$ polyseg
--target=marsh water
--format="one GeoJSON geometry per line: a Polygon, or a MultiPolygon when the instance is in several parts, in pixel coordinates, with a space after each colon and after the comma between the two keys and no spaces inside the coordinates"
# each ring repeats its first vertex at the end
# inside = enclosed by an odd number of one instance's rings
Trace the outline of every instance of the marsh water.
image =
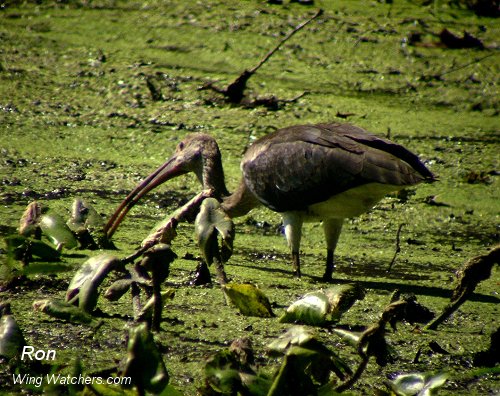
{"type": "MultiPolygon", "coordinates": [[[[355,329],[376,322],[395,289],[415,294],[420,302],[438,314],[448,302],[455,284],[455,272],[469,258],[484,253],[499,241],[499,184],[498,19],[478,16],[466,9],[443,2],[318,1],[313,7],[294,2],[278,4],[262,1],[104,1],[4,2],[0,14],[0,237],[15,234],[25,207],[35,200],[66,217],[76,196],[91,202],[105,220],[135,185],[170,156],[179,140],[190,132],[206,132],[215,137],[220,145],[228,188],[235,189],[240,176],[239,162],[245,149],[254,140],[278,128],[296,124],[327,122],[349,122],[398,142],[418,154],[440,181],[412,188],[405,197],[389,195],[370,212],[346,221],[337,250],[334,283],[358,282],[367,292],[341,319],[339,325],[355,329]],[[281,98],[278,107],[228,105],[216,92],[198,89],[208,82],[225,87],[244,70],[252,67],[292,29],[311,16],[321,6],[325,13],[285,43],[248,82],[248,95],[281,98]],[[482,48],[451,48],[443,44],[439,34],[444,28],[461,38],[465,31],[482,42],[482,48]],[[395,253],[400,224],[399,250],[391,272],[386,271],[395,253]],[[162,94],[154,99],[146,81],[151,82],[162,94]]],[[[216,281],[206,287],[188,285],[200,256],[192,224],[181,224],[172,246],[177,256],[164,287],[175,289],[175,298],[166,304],[160,332],[154,335],[170,375],[170,385],[185,395],[193,395],[202,384],[204,363],[211,354],[228,347],[235,338],[251,338],[259,369],[272,376],[280,362],[267,355],[266,345],[290,327],[274,318],[245,317],[227,303],[216,281]]],[[[497,394],[500,390],[498,373],[481,375],[472,362],[474,354],[489,347],[490,335],[499,327],[498,268],[494,268],[490,279],[480,283],[472,297],[436,331],[422,332],[418,324],[402,323],[386,334],[398,357],[383,368],[371,360],[365,373],[350,392],[369,395],[373,388],[385,389],[384,382],[403,372],[450,372],[450,377],[439,394],[497,394]],[[430,348],[437,342],[446,353],[430,348]]],[[[114,303],[98,300],[103,323],[99,328],[63,322],[32,310],[33,300],[62,297],[74,272],[95,250],[63,250],[64,273],[33,273],[17,279],[2,247],[0,258],[3,282],[0,300],[8,300],[28,345],[57,350],[57,363],[68,366],[78,355],[86,373],[115,367],[126,354],[128,328],[133,324],[130,300],[126,298],[114,303]]],[[[260,208],[237,221],[234,254],[224,268],[232,282],[253,282],[267,295],[277,316],[303,294],[329,286],[321,281],[326,253],[321,225],[306,224],[302,243],[303,279],[294,279],[279,214],[260,208]]],[[[194,175],[185,175],[150,193],[131,211],[113,238],[120,258],[134,251],[154,225],[201,190],[194,175]]],[[[355,366],[357,354],[327,327],[314,330],[325,344],[355,366]]],[[[39,391],[12,385],[10,369],[0,367],[0,389],[27,394],[39,391]]]]}

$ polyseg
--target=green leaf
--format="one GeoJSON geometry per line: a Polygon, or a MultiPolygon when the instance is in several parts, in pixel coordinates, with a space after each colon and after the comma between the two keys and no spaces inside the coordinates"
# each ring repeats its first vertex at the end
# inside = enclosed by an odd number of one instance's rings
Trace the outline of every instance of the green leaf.
{"type": "MultiPolygon", "coordinates": [[[[311,374],[320,377],[332,371],[342,380],[346,377],[344,373],[353,374],[347,363],[339,357],[322,343],[316,336],[311,329],[301,326],[293,326],[288,331],[272,342],[268,346],[271,355],[283,354],[288,355],[294,355],[298,354],[302,356],[310,354],[311,360],[310,364],[311,370],[311,374]]],[[[315,382],[319,382],[317,379],[315,382]]]]}
{"type": "Polygon", "coordinates": [[[223,286],[223,291],[228,300],[237,307],[241,313],[246,316],[269,317],[275,316],[273,312],[267,296],[254,285],[250,284],[240,284],[230,283],[223,286]]]}
{"type": "Polygon", "coordinates": [[[79,308],[73,305],[63,301],[44,299],[33,302],[33,307],[36,311],[40,311],[50,316],[55,318],[64,320],[73,323],[79,323],[88,324],[93,321],[93,317],[79,308]]]}
{"type": "Polygon", "coordinates": [[[63,246],[68,249],[75,249],[78,245],[76,238],[66,224],[62,217],[57,214],[49,214],[42,215],[39,223],[43,234],[48,237],[53,244],[57,246],[63,246]]]}
{"type": "Polygon", "coordinates": [[[248,390],[249,394],[253,396],[265,396],[267,395],[272,384],[272,381],[268,378],[264,377],[261,375],[257,375],[244,372],[239,373],[241,381],[243,387],[248,390]]]}
{"type": "Polygon", "coordinates": [[[117,301],[130,289],[131,285],[134,280],[131,278],[124,279],[120,279],[116,281],[110,285],[104,294],[104,297],[110,301],[117,301]]]}
{"type": "Polygon", "coordinates": [[[71,281],[66,294],[66,301],[78,306],[86,312],[92,312],[96,305],[99,294],[98,288],[110,271],[116,268],[120,261],[119,259],[107,253],[102,254],[88,259],[76,273],[71,281]]]}
{"type": "Polygon", "coordinates": [[[169,380],[169,376],[164,363],[146,323],[142,323],[137,326],[130,329],[129,334],[128,349],[128,353],[123,374],[124,377],[131,377],[134,385],[143,390],[157,394],[163,391],[168,384],[169,380]]]}
{"type": "Polygon", "coordinates": [[[25,255],[34,256],[46,261],[57,261],[60,257],[60,252],[55,249],[55,248],[44,242],[36,239],[18,235],[14,235],[5,238],[5,243],[6,241],[8,255],[17,260],[21,260],[25,255]]]}
{"type": "Polygon", "coordinates": [[[234,237],[234,225],[232,221],[220,207],[219,202],[214,198],[206,198],[201,205],[200,211],[195,220],[195,235],[205,261],[208,265],[212,264],[215,256],[219,253],[217,240],[219,235],[222,237],[222,261],[227,261],[230,257],[232,253],[234,237]]]}
{"type": "Polygon", "coordinates": [[[103,225],[103,221],[101,217],[95,209],[87,202],[79,198],[75,198],[73,202],[72,207],[70,219],[66,223],[71,230],[76,233],[91,228],[101,228],[103,225]]]}
{"type": "Polygon", "coordinates": [[[11,314],[4,314],[0,319],[0,356],[10,359],[14,357],[19,353],[21,349],[25,344],[24,338],[22,333],[14,318],[11,314]]]}
{"type": "Polygon", "coordinates": [[[308,346],[319,342],[316,337],[313,331],[303,326],[294,326],[275,340],[268,344],[268,348],[272,351],[276,353],[283,354],[292,346],[308,346]]]}

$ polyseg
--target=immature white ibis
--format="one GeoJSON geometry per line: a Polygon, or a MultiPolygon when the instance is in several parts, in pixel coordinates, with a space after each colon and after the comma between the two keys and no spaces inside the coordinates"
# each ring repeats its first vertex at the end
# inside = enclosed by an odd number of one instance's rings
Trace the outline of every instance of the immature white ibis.
{"type": "Polygon", "coordinates": [[[301,275],[299,253],[303,221],[322,221],[327,247],[326,269],[323,278],[327,281],[331,280],[334,263],[334,254],[344,219],[359,215],[369,210],[387,194],[424,181],[433,181],[434,177],[417,156],[402,146],[383,138],[377,137],[360,128],[347,124],[317,124],[292,126],[278,130],[259,139],[251,145],[244,155],[241,164],[243,176],[238,188],[233,194],[229,194],[225,184],[220,151],[214,138],[205,134],[190,134],[178,145],[174,155],[133,190],[122,203],[104,228],[110,238],[127,212],[143,195],[171,178],[193,171],[205,189],[212,189],[217,197],[222,200],[222,207],[231,218],[244,215],[257,206],[262,205],[282,214],[286,238],[292,254],[293,268],[296,277],[301,275]]]}

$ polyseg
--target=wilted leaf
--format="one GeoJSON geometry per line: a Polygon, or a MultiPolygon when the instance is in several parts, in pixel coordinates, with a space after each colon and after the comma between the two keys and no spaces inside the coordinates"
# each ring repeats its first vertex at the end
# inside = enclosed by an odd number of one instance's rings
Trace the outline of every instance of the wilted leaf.
{"type": "Polygon", "coordinates": [[[221,255],[222,261],[227,261],[232,253],[234,234],[234,225],[232,221],[220,207],[219,202],[214,198],[206,198],[201,205],[200,211],[197,216],[195,222],[195,235],[205,261],[211,265],[217,252],[218,246],[217,240],[219,234],[222,239],[222,244],[221,255]]]}
{"type": "Polygon", "coordinates": [[[357,284],[345,284],[343,285],[339,285],[326,289],[325,293],[328,297],[329,301],[331,305],[331,315],[333,320],[339,320],[342,314],[349,310],[356,301],[364,298],[365,293],[362,287],[357,284]]]}
{"type": "Polygon", "coordinates": [[[231,283],[229,284],[223,285],[223,290],[226,296],[239,310],[244,316],[271,317],[275,316],[273,312],[269,301],[265,294],[252,284],[237,284],[231,283]]]}
{"type": "Polygon", "coordinates": [[[119,259],[109,254],[105,253],[88,259],[76,273],[73,278],[68,288],[66,295],[66,301],[78,306],[86,312],[92,312],[96,305],[99,293],[98,288],[109,272],[115,268],[120,263],[119,259]]]}
{"type": "Polygon", "coordinates": [[[10,314],[4,314],[0,319],[0,356],[10,359],[16,356],[24,345],[25,345],[25,341],[22,333],[13,316],[9,313],[10,314]]]}
{"type": "Polygon", "coordinates": [[[39,223],[41,218],[42,212],[42,205],[36,201],[32,201],[27,207],[20,220],[19,230],[19,234],[27,237],[30,236],[40,237],[40,231],[39,223]]]}
{"type": "Polygon", "coordinates": [[[176,259],[177,255],[173,252],[168,244],[159,243],[155,245],[149,249],[143,254],[143,258],[141,262],[141,266],[148,271],[153,272],[158,279],[156,280],[160,283],[164,281],[169,275],[170,263],[176,259]]]}
{"type": "Polygon", "coordinates": [[[328,289],[324,291],[319,291],[308,293],[299,300],[290,305],[284,315],[280,318],[280,322],[287,323],[293,323],[298,322],[315,326],[319,326],[331,323],[339,320],[342,314],[350,308],[356,300],[364,297],[364,292],[358,285],[340,285],[328,289]]]}
{"type": "Polygon", "coordinates": [[[76,238],[66,224],[62,217],[55,213],[49,214],[42,215],[39,223],[43,234],[48,237],[53,244],[57,246],[63,246],[68,249],[76,248],[78,244],[76,238]]]}
{"type": "Polygon", "coordinates": [[[132,383],[140,389],[157,394],[161,393],[169,383],[169,376],[164,363],[146,323],[142,323],[129,330],[128,352],[123,376],[132,378],[132,383]]]}
{"type": "Polygon", "coordinates": [[[72,323],[82,323],[86,324],[91,323],[93,319],[92,316],[75,306],[63,301],[46,299],[44,300],[38,300],[33,303],[33,307],[36,311],[40,311],[52,317],[68,321],[72,323]]]}

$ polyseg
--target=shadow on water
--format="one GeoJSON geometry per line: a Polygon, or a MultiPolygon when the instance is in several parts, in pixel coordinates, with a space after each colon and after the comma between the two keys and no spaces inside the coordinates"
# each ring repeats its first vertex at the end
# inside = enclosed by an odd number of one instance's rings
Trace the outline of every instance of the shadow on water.
{"type": "MultiPolygon", "coordinates": [[[[365,289],[369,289],[392,292],[396,289],[403,293],[412,293],[416,295],[422,295],[450,299],[452,295],[453,289],[447,289],[437,286],[431,286],[408,283],[408,279],[403,276],[398,276],[406,273],[400,272],[396,273],[384,271],[380,276],[382,280],[374,280],[360,279],[359,272],[345,269],[339,266],[333,274],[334,278],[332,284],[345,284],[355,282],[359,284],[365,289]],[[336,278],[334,274],[341,274],[349,277],[349,279],[336,278]],[[394,279],[388,281],[389,276],[394,279]]],[[[291,270],[261,265],[256,265],[240,263],[235,266],[261,271],[275,275],[292,278],[291,270]]],[[[500,298],[490,295],[474,293],[469,298],[470,301],[489,303],[500,303],[500,298]]],[[[301,276],[313,282],[326,285],[321,276],[312,275],[304,271],[301,276]]],[[[376,276],[376,272],[372,272],[370,276],[376,276]]],[[[272,256],[277,258],[277,255],[272,256]]],[[[428,277],[423,278],[428,280],[428,277]]],[[[452,287],[456,286],[453,283],[452,287]]]]}

